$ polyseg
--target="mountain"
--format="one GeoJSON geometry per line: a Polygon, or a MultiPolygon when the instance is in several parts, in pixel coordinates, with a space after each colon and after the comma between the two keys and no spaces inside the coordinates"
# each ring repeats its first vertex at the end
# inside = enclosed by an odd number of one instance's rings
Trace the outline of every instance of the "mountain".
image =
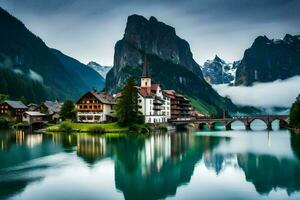
{"type": "Polygon", "coordinates": [[[108,66],[102,66],[99,64],[93,61],[90,62],[86,65],[91,68],[97,72],[104,78],[106,78],[106,76],[109,71],[112,67],[108,66]]]}
{"type": "Polygon", "coordinates": [[[144,17],[137,15],[132,15],[128,17],[128,18],[124,36],[122,40],[118,41],[115,46],[114,69],[113,73],[117,73],[116,69],[120,69],[126,66],[126,65],[133,66],[137,64],[142,64],[143,60],[143,53],[149,54],[153,54],[158,56],[164,60],[168,60],[172,62],[183,66],[194,73],[196,75],[201,78],[203,77],[201,71],[200,66],[194,61],[193,56],[191,52],[189,44],[184,40],[177,36],[174,28],[163,23],[158,21],[155,17],[152,17],[148,20],[144,17]]]}
{"type": "Polygon", "coordinates": [[[216,55],[214,59],[212,60],[207,60],[202,67],[201,67],[204,78],[208,83],[212,84],[216,84],[233,83],[235,79],[235,76],[237,64],[238,62],[231,63],[227,63],[216,55]]]}
{"type": "Polygon", "coordinates": [[[86,65],[80,62],[75,59],[64,54],[58,50],[54,49],[51,49],[52,53],[58,58],[65,67],[68,70],[73,72],[75,76],[79,78],[81,82],[85,83],[84,87],[86,91],[95,88],[99,90],[103,89],[105,84],[105,80],[104,79],[100,74],[94,72],[96,71],[92,69],[86,65]]]}
{"type": "MultiPolygon", "coordinates": [[[[84,74],[77,73],[78,65],[66,66],[41,39],[28,30],[24,24],[4,10],[0,7],[0,27],[2,27],[0,34],[0,71],[1,81],[0,93],[8,94],[12,98],[23,98],[38,103],[46,99],[53,99],[57,98],[64,99],[69,98],[74,99],[76,98],[87,90],[91,89],[95,85],[89,85],[90,83],[85,82],[84,74]]],[[[103,84],[103,79],[99,76],[99,82],[103,84]]],[[[89,72],[96,74],[96,72],[89,72]]]]}
{"type": "Polygon", "coordinates": [[[300,36],[293,36],[288,34],[282,39],[276,40],[267,38],[266,36],[261,36],[257,37],[251,47],[245,51],[244,56],[237,68],[236,78],[235,85],[250,85],[255,82],[268,82],[273,81],[279,79],[286,79],[296,75],[300,75],[300,36]]]}
{"type": "Polygon", "coordinates": [[[202,73],[197,71],[196,69],[200,70],[199,65],[195,63],[190,52],[188,43],[176,36],[175,29],[158,21],[153,16],[148,20],[141,16],[133,15],[128,17],[127,25],[123,39],[117,42],[115,46],[114,62],[114,66],[108,73],[106,79],[106,91],[113,93],[119,92],[125,84],[129,77],[133,76],[136,80],[138,84],[142,73],[142,65],[146,56],[152,78],[154,82],[161,84],[162,88],[167,89],[174,89],[186,95],[192,100],[192,104],[199,110],[205,113],[221,113],[223,108],[226,106],[232,111],[237,109],[235,105],[229,100],[218,95],[206,81],[202,77],[202,73]],[[181,53],[175,54],[181,52],[189,52],[185,58],[181,58],[181,53]],[[186,48],[182,48],[179,44],[184,43],[186,48]],[[172,53],[173,57],[168,54],[172,53]]]}

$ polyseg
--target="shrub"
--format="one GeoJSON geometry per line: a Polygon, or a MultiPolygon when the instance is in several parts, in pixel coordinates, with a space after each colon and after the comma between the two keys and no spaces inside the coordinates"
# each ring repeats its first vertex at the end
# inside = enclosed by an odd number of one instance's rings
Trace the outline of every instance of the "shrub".
{"type": "Polygon", "coordinates": [[[68,132],[66,133],[72,132],[72,126],[71,122],[64,121],[66,122],[62,122],[59,126],[59,131],[64,132],[68,132]]]}
{"type": "Polygon", "coordinates": [[[140,129],[140,133],[144,134],[149,133],[149,129],[147,127],[143,127],[140,129]]]}
{"type": "Polygon", "coordinates": [[[11,122],[8,118],[4,117],[0,117],[0,129],[6,129],[10,128],[11,124],[11,122]]]}
{"type": "Polygon", "coordinates": [[[168,130],[166,126],[166,125],[161,124],[160,126],[159,124],[159,130],[163,132],[167,132],[168,130]]]}
{"type": "Polygon", "coordinates": [[[132,132],[139,133],[139,129],[140,129],[138,125],[136,124],[132,124],[131,126],[130,124],[129,131],[132,132]]]}
{"type": "Polygon", "coordinates": [[[103,134],[103,133],[107,132],[106,129],[101,126],[92,126],[94,127],[90,127],[88,130],[88,132],[93,133],[103,134]]]}

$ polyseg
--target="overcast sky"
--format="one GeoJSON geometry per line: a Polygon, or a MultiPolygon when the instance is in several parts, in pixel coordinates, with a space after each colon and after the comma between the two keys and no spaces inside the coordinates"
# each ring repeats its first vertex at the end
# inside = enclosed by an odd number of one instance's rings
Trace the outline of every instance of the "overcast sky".
{"type": "Polygon", "coordinates": [[[149,1],[143,0],[31,0],[0,0],[0,6],[21,20],[33,32],[42,38],[48,46],[58,49],[84,63],[92,60],[104,65],[113,65],[114,46],[117,40],[122,39],[128,14],[140,14],[146,17],[155,16],[158,20],[175,27],[178,35],[189,42],[196,61],[201,65],[206,59],[211,59],[217,54],[226,61],[232,61],[241,59],[245,49],[249,47],[258,35],[266,35],[271,38],[283,38],[286,33],[295,34],[300,34],[300,0],[294,0],[189,0],[155,0],[149,1]]]}

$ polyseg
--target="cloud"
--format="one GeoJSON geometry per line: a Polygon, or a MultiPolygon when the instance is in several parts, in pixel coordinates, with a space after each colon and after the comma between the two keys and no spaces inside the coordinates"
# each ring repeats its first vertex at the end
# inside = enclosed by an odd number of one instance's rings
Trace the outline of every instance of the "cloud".
{"type": "Polygon", "coordinates": [[[23,72],[21,69],[16,68],[12,70],[17,74],[21,74],[22,76],[23,72]]]}
{"type": "Polygon", "coordinates": [[[213,85],[213,88],[222,96],[226,96],[230,98],[235,104],[269,108],[270,107],[290,107],[292,103],[293,103],[300,92],[300,76],[295,76],[285,80],[277,80],[273,82],[267,83],[255,83],[252,87],[240,86],[217,85],[213,85]]]}
{"type": "Polygon", "coordinates": [[[43,83],[43,77],[41,75],[34,71],[30,69],[29,72],[29,77],[33,80],[43,83]]]}

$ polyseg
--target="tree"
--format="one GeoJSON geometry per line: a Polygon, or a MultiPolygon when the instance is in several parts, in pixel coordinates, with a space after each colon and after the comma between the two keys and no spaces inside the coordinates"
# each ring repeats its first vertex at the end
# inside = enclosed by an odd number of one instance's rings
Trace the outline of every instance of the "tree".
{"type": "Polygon", "coordinates": [[[66,100],[63,105],[61,109],[60,114],[63,120],[69,119],[74,120],[76,116],[75,106],[73,102],[70,100],[66,100]]]}
{"type": "Polygon", "coordinates": [[[131,125],[135,123],[139,123],[141,120],[141,116],[139,111],[138,98],[138,91],[136,87],[135,88],[135,83],[134,78],[130,78],[127,83],[125,87],[123,88],[121,93],[121,97],[118,98],[116,108],[116,115],[118,119],[118,122],[120,126],[126,126],[131,125]]]}
{"type": "Polygon", "coordinates": [[[290,116],[289,123],[290,121],[290,126],[300,128],[300,96],[299,94],[296,100],[293,104],[290,110],[290,116]]]}
{"type": "Polygon", "coordinates": [[[5,94],[0,94],[0,103],[1,103],[5,101],[9,98],[9,96],[5,94]]]}

